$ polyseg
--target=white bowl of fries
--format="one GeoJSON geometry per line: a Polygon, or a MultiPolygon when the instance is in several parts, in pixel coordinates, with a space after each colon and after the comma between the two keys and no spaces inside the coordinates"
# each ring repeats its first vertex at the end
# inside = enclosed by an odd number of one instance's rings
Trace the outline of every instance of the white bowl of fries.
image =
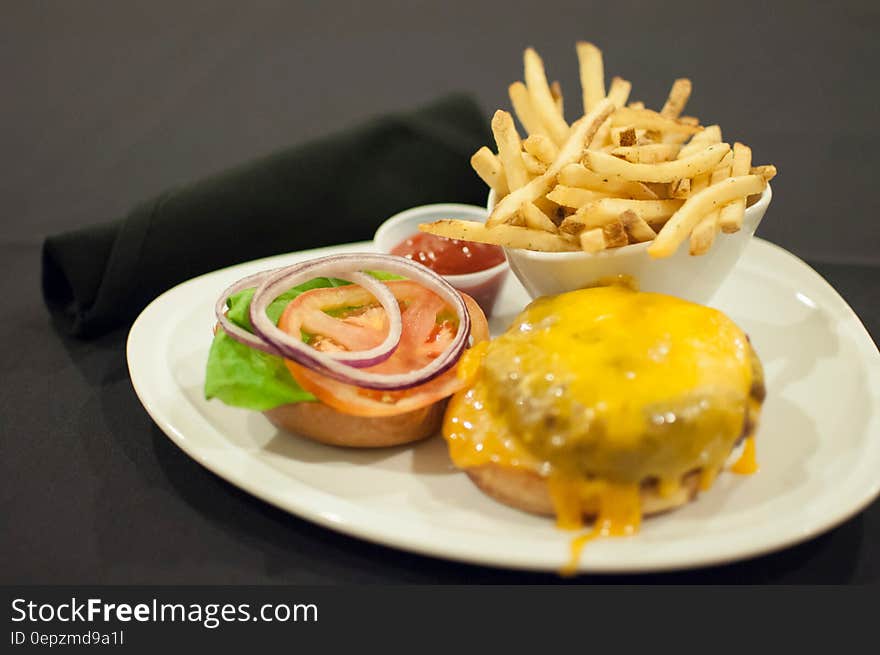
{"type": "Polygon", "coordinates": [[[676,79],[661,110],[652,112],[641,101],[630,102],[631,83],[617,76],[606,89],[601,51],[590,43],[577,43],[584,113],[570,124],[564,115],[562,91],[557,81],[549,85],[542,58],[530,47],[524,53],[524,79],[508,87],[515,115],[528,137],[522,140],[511,112],[497,110],[491,123],[498,154],[484,146],[473,155],[471,165],[490,188],[486,223],[448,219],[418,226],[424,231],[449,238],[495,244],[504,247],[511,268],[532,297],[561,293],[627,275],[643,290],[669,294],[707,304],[733,267],[764,215],[773,195],[768,183],[776,174],[775,166],[753,166],[749,146],[724,142],[719,125],[702,126],[697,117],[681,115],[693,88],[689,79],[676,79]]]}
{"type": "MultiPolygon", "coordinates": [[[[647,251],[650,242],[635,243],[590,253],[582,251],[546,252],[517,248],[504,248],[510,268],[532,298],[561,293],[622,278],[633,280],[640,290],[672,295],[703,304],[710,303],[712,297],[732,270],[761,221],[772,198],[771,188],[768,184],[759,199],[745,210],[741,230],[728,234],[722,233],[717,236],[710,252],[705,256],[691,256],[687,248],[678,248],[670,257],[654,258],[647,251]]],[[[490,194],[489,207],[494,207],[494,194],[490,194]]]]}

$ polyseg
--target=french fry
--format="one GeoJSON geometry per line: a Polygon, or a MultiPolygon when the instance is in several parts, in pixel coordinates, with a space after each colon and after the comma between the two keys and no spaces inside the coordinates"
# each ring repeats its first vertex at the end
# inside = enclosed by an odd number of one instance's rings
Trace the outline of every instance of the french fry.
{"type": "Polygon", "coordinates": [[[631,89],[631,83],[625,79],[615,76],[612,80],[608,90],[607,98],[613,102],[618,109],[622,108],[626,105],[631,89]]]}
{"type": "Polygon", "coordinates": [[[444,219],[439,221],[418,225],[421,231],[453,239],[486,243],[507,247],[552,252],[576,251],[579,247],[570,240],[549,232],[523,227],[501,224],[490,228],[484,223],[454,219],[444,219]]]}
{"type": "MultiPolygon", "coordinates": [[[[689,255],[703,255],[711,248],[719,228],[720,216],[720,209],[716,209],[709,212],[704,218],[699,221],[690,236],[689,249],[689,255]]],[[[700,177],[700,187],[715,185],[730,177],[731,169],[732,153],[728,153],[725,159],[730,158],[728,162],[723,161],[708,177],[708,183],[704,182],[705,174],[700,177]]]]}
{"type": "Polygon", "coordinates": [[[655,199],[672,199],[669,190],[672,183],[660,183],[648,182],[646,183],[637,183],[647,188],[653,194],[655,199]]]}
{"type": "Polygon", "coordinates": [[[754,167],[750,168],[750,173],[760,175],[768,182],[774,178],[777,173],[777,168],[773,165],[763,165],[754,167]]]}
{"type": "Polygon", "coordinates": [[[628,209],[620,215],[620,220],[632,242],[641,242],[650,241],[656,237],[656,233],[650,225],[633,211],[628,209]]]}
{"type": "Polygon", "coordinates": [[[598,150],[603,148],[609,143],[611,124],[609,118],[599,128],[587,147],[591,150],[598,150]]]}
{"type": "Polygon", "coordinates": [[[700,133],[694,135],[687,144],[682,146],[677,158],[682,159],[702,150],[704,150],[707,146],[722,142],[721,128],[717,125],[706,126],[700,133]]]}
{"type": "Polygon", "coordinates": [[[730,169],[732,165],[733,157],[732,150],[727,152],[720,162],[716,165],[709,178],[719,172],[725,172],[723,179],[730,176],[730,169]]]}
{"type": "Polygon", "coordinates": [[[686,78],[675,79],[666,102],[661,110],[660,114],[665,117],[674,119],[679,117],[685,106],[690,96],[692,89],[692,84],[690,80],[686,78]]]}
{"type": "Polygon", "coordinates": [[[597,200],[608,197],[608,195],[597,191],[575,187],[570,187],[562,185],[557,185],[546,197],[555,203],[564,207],[579,208],[597,200]]]}
{"type": "Polygon", "coordinates": [[[533,106],[526,86],[521,82],[515,82],[508,87],[510,99],[517,117],[528,135],[547,135],[547,131],[533,106]]]}
{"type": "Polygon", "coordinates": [[[569,135],[570,129],[559,111],[547,81],[543,61],[534,49],[528,47],[524,54],[524,64],[525,80],[532,106],[552,139],[560,146],[565,143],[569,135]]]}
{"type": "Polygon", "coordinates": [[[511,115],[506,111],[498,110],[493,117],[491,126],[498,149],[498,155],[506,173],[509,190],[513,191],[525,185],[531,179],[526,168],[521,155],[522,151],[522,145],[511,115]]]}
{"type": "Polygon", "coordinates": [[[612,117],[612,126],[631,126],[651,130],[655,130],[665,133],[674,132],[688,134],[695,134],[703,130],[699,126],[687,125],[676,119],[666,117],[649,109],[634,109],[627,107],[620,107],[612,117]]]}
{"type": "Polygon", "coordinates": [[[644,102],[638,101],[633,101],[635,102],[631,102],[626,105],[630,108],[635,109],[645,109],[645,105],[644,102]]]}
{"type": "Polygon", "coordinates": [[[580,233],[579,240],[583,251],[589,253],[594,253],[599,252],[605,249],[606,245],[604,236],[604,232],[602,228],[593,228],[595,229],[586,230],[580,233]]]}
{"type": "Polygon", "coordinates": [[[565,186],[569,186],[589,189],[610,195],[639,200],[648,200],[657,199],[657,195],[643,183],[623,181],[601,175],[585,167],[579,163],[573,163],[563,168],[559,174],[559,183],[565,186]]]}
{"type": "Polygon", "coordinates": [[[555,176],[548,171],[543,174],[534,178],[526,185],[509,193],[496,204],[485,225],[492,227],[508,223],[520,210],[523,204],[536,201],[547,194],[553,187],[555,176]]]}
{"type": "Polygon", "coordinates": [[[585,146],[613,110],[613,104],[607,99],[599,103],[595,109],[574,123],[569,136],[545,174],[534,179],[526,185],[508,194],[496,205],[487,221],[487,225],[497,225],[505,222],[516,213],[524,202],[532,202],[550,191],[560,170],[565,166],[576,161],[584,150],[585,146]]]}
{"type": "Polygon", "coordinates": [[[522,152],[521,157],[526,170],[530,178],[541,175],[546,172],[547,165],[539,160],[528,152],[522,152]]]}
{"type": "Polygon", "coordinates": [[[629,126],[625,127],[612,127],[610,130],[610,144],[615,147],[623,147],[639,145],[648,145],[654,143],[653,139],[649,138],[649,131],[642,129],[636,129],[629,126]]]}
{"type": "Polygon", "coordinates": [[[533,203],[538,209],[553,220],[556,216],[559,220],[553,222],[561,222],[562,218],[560,213],[564,208],[561,207],[547,198],[545,195],[536,199],[533,203]]]}
{"type": "Polygon", "coordinates": [[[597,217],[601,216],[618,217],[626,211],[633,211],[646,222],[653,225],[662,224],[672,216],[683,206],[683,201],[677,200],[631,200],[616,198],[608,198],[596,201],[584,212],[588,215],[597,217]]]}
{"type": "MultiPolygon", "coordinates": [[[[628,98],[631,88],[631,83],[619,77],[614,77],[609,88],[607,97],[614,105],[618,109],[624,106],[628,98]]],[[[608,119],[598,130],[589,145],[589,149],[599,149],[606,145],[609,139],[610,132],[612,125],[611,119],[608,119]]]]}
{"type": "Polygon", "coordinates": [[[523,141],[524,150],[546,165],[552,164],[559,152],[558,148],[552,140],[545,135],[536,134],[530,136],[523,141]]]}
{"type": "MultiPolygon", "coordinates": [[[[713,243],[720,226],[720,209],[716,209],[709,212],[704,218],[699,221],[690,236],[689,249],[689,255],[702,255],[708,252],[713,243]]],[[[730,177],[731,171],[732,153],[728,153],[716,169],[709,175],[708,186],[715,185],[730,177]]]]}
{"type": "MultiPolygon", "coordinates": [[[[721,208],[719,220],[720,229],[726,233],[732,233],[741,229],[745,208],[745,198],[739,198],[721,208]]],[[[738,176],[750,174],[752,153],[750,148],[741,143],[736,142],[733,147],[733,160],[731,171],[731,176],[738,176]]]]}
{"type": "Polygon", "coordinates": [[[709,173],[703,173],[698,175],[697,175],[691,180],[690,191],[687,197],[688,197],[701,191],[709,186],[709,173]]]}
{"type": "Polygon", "coordinates": [[[547,170],[555,177],[563,167],[579,160],[586,147],[586,143],[590,141],[600,127],[613,111],[613,104],[607,99],[602,101],[588,114],[584,116],[573,124],[569,137],[560,149],[558,155],[547,170]]]}
{"type": "Polygon", "coordinates": [[[588,145],[588,149],[593,150],[604,150],[604,148],[609,146],[610,119],[607,123],[600,126],[599,130],[588,145]]]}
{"type": "Polygon", "coordinates": [[[585,42],[577,42],[576,48],[579,64],[579,71],[582,90],[584,114],[589,113],[605,96],[604,67],[601,50],[591,43],[585,42]]]}
{"type": "Polygon", "coordinates": [[[762,192],[766,182],[760,175],[746,175],[729,178],[718,184],[707,188],[691,196],[663,227],[649,247],[647,252],[653,257],[658,258],[672,255],[680,244],[684,241],[702,217],[711,211],[737,199],[762,192]]]}
{"type": "Polygon", "coordinates": [[[691,233],[689,240],[689,254],[695,256],[706,254],[714,243],[715,236],[717,229],[717,221],[718,213],[717,210],[712,212],[698,222],[691,233]]]}
{"type": "Polygon", "coordinates": [[[558,81],[554,81],[550,86],[551,93],[559,113],[564,119],[564,98],[561,85],[558,81]]]}
{"type": "Polygon", "coordinates": [[[499,158],[487,147],[483,146],[471,157],[471,166],[485,183],[495,191],[496,197],[499,199],[508,193],[508,188],[505,174],[499,158]]]}
{"type": "Polygon", "coordinates": [[[553,233],[557,233],[557,227],[553,221],[533,203],[525,203],[522,209],[522,213],[524,221],[526,227],[545,231],[553,233]]]}
{"type": "Polygon", "coordinates": [[[617,198],[600,199],[581,208],[574,214],[565,218],[560,226],[560,230],[569,233],[576,233],[586,228],[602,227],[608,223],[617,220],[625,211],[631,211],[644,221],[650,225],[662,225],[683,206],[683,201],[675,200],[662,200],[646,201],[628,200],[617,198]]]}
{"type": "Polygon", "coordinates": [[[709,186],[712,175],[719,171],[726,171],[725,177],[729,177],[729,171],[732,161],[732,152],[728,151],[724,156],[715,166],[711,172],[705,172],[694,176],[693,180],[686,178],[671,183],[670,195],[675,198],[686,199],[691,195],[709,186]]]}
{"type": "Polygon", "coordinates": [[[711,174],[709,184],[711,185],[715,185],[720,183],[732,175],[733,152],[728,152],[728,154],[722,159],[721,164],[714,169],[711,174]]]}
{"type": "Polygon", "coordinates": [[[670,183],[669,195],[673,198],[682,199],[687,199],[691,192],[691,182],[690,178],[683,178],[683,179],[670,183]]]}
{"type": "Polygon", "coordinates": [[[626,147],[635,146],[638,141],[638,135],[635,129],[631,126],[612,128],[611,129],[610,135],[612,144],[618,147],[626,147]]]}
{"type": "Polygon", "coordinates": [[[601,229],[602,225],[588,224],[584,222],[584,218],[581,213],[583,208],[567,216],[563,219],[559,226],[559,230],[560,234],[565,234],[577,236],[584,232],[593,229],[601,229]]]}
{"type": "Polygon", "coordinates": [[[656,163],[675,159],[680,148],[677,144],[659,143],[661,144],[650,144],[638,146],[634,145],[630,146],[623,146],[612,149],[610,154],[624,159],[633,163],[656,163]]]}
{"type": "Polygon", "coordinates": [[[603,225],[602,230],[606,248],[612,248],[624,246],[628,244],[628,239],[626,231],[623,224],[619,218],[617,218],[603,225]]]}
{"type": "Polygon", "coordinates": [[[622,180],[649,182],[670,182],[686,177],[691,177],[711,171],[731,149],[728,143],[712,145],[688,157],[654,164],[634,164],[605,153],[589,150],[584,153],[584,162],[587,167],[600,174],[617,176],[622,180]]]}

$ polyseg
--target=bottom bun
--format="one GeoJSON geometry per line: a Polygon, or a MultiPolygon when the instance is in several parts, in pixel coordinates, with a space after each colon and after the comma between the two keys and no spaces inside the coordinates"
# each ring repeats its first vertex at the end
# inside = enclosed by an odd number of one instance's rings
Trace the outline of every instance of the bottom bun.
{"type": "MultiPolygon", "coordinates": [[[[466,469],[467,474],[477,487],[497,501],[527,512],[550,516],[556,515],[545,478],[531,471],[489,464],[466,469]]],[[[668,496],[660,494],[655,483],[642,484],[640,492],[642,513],[644,516],[665,512],[685,504],[697,496],[699,485],[700,471],[691,471],[683,477],[679,489],[668,496]]],[[[598,506],[584,506],[584,518],[593,519],[598,512],[598,506]]]]}
{"type": "Polygon", "coordinates": [[[284,405],[265,411],[264,415],[277,427],[327,445],[361,448],[373,448],[395,446],[421,440],[438,432],[447,403],[445,399],[422,408],[394,416],[364,417],[345,414],[321,402],[305,402],[284,405]]]}

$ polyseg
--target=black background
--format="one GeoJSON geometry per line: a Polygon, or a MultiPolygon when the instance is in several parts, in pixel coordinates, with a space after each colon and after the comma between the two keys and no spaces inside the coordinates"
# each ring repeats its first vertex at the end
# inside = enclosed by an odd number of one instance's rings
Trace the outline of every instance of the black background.
{"type": "MultiPolygon", "coordinates": [[[[124,214],[135,202],[177,183],[334,129],[378,112],[414,106],[452,89],[475,93],[487,113],[507,104],[506,85],[521,77],[521,49],[532,44],[543,54],[551,76],[562,81],[570,107],[578,104],[575,40],[590,39],[604,49],[607,72],[633,81],[633,98],[660,105],[673,78],[687,75],[695,82],[688,111],[752,146],[756,162],[778,165],[773,204],[758,233],[811,262],[850,301],[876,339],[880,329],[876,285],[880,278],[880,235],[875,176],[878,139],[876,70],[880,13],[875,2],[686,2],[391,3],[153,2],[4,3],[0,31],[0,76],[5,88],[0,106],[0,194],[3,210],[0,244],[4,382],[0,386],[0,509],[3,525],[0,582],[93,583],[553,582],[556,578],[453,564],[373,546],[324,530],[258,502],[204,470],[176,449],[143,412],[130,386],[124,358],[124,330],[88,343],[62,337],[52,328],[39,296],[39,247],[44,235],[124,214]]],[[[631,582],[877,582],[880,578],[880,506],[874,506],[827,535],[784,552],[727,567],[659,576],[623,578],[631,582]]]]}

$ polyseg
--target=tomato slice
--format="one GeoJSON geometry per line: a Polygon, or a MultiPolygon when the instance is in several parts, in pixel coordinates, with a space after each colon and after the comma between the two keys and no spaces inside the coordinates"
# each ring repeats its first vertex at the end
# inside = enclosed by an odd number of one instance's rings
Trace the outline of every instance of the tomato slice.
{"type": "MultiPolygon", "coordinates": [[[[314,289],[300,295],[287,306],[278,323],[280,328],[291,335],[303,335],[305,340],[318,350],[359,350],[373,347],[381,343],[387,334],[388,320],[384,310],[370,293],[354,284],[340,287],[314,289]]],[[[414,282],[404,280],[385,282],[401,306],[402,332],[400,345],[386,361],[361,370],[387,374],[404,373],[422,368],[438,356],[451,342],[458,328],[458,322],[453,310],[434,292],[414,282]]],[[[430,381],[410,389],[395,391],[373,390],[342,383],[289,360],[284,361],[298,383],[324,403],[344,413],[360,416],[390,416],[418,409],[448,396],[462,388],[465,383],[456,376],[456,366],[430,381]]],[[[471,321],[471,335],[473,343],[489,339],[489,331],[485,316],[475,301],[465,294],[461,294],[467,306],[471,321]]]]}

